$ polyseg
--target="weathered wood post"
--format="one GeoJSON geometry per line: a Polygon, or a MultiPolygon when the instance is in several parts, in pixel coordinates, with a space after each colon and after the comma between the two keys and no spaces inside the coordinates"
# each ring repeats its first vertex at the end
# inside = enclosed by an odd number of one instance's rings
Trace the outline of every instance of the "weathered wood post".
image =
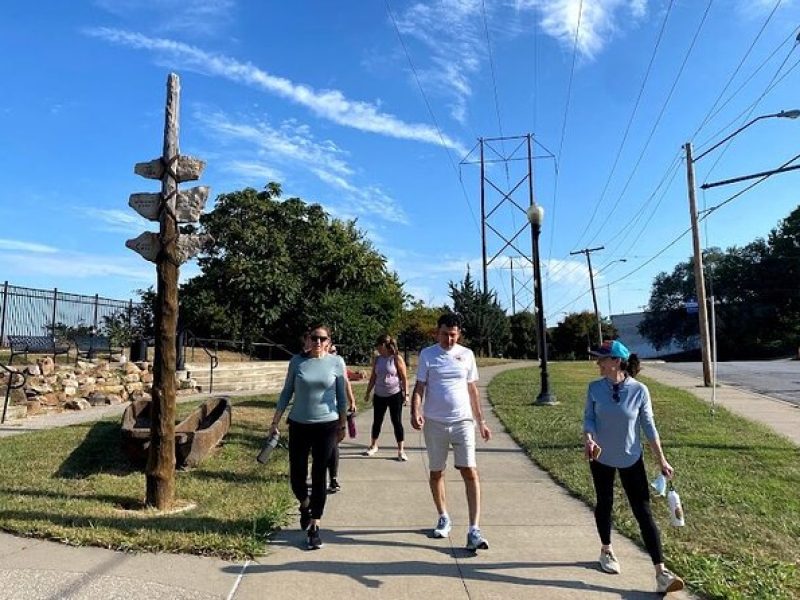
{"type": "Polygon", "coordinates": [[[179,194],[178,182],[197,180],[206,164],[201,160],[180,155],[178,146],[180,85],[178,76],[172,72],[168,77],[163,149],[162,158],[135,165],[135,173],[150,179],[161,179],[162,187],[160,194],[139,193],[130,195],[129,205],[147,219],[159,222],[159,234],[145,232],[125,244],[145,258],[156,263],[157,277],[157,299],[155,315],[156,334],[152,392],[150,446],[146,468],[146,505],[162,510],[171,507],[175,497],[175,459],[176,331],[178,312],[178,284],[179,266],[213,241],[206,235],[181,234],[177,223],[197,221],[208,197],[209,189],[203,186],[179,194]]]}

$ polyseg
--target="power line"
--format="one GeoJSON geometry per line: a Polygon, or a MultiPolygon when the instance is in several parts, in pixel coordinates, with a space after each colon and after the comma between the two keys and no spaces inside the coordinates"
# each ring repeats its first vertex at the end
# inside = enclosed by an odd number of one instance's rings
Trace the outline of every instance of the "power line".
{"type": "Polygon", "coordinates": [[[574,40],[572,58],[563,118],[559,146],[556,158],[556,168],[554,185],[553,214],[550,220],[550,243],[548,249],[548,261],[552,255],[552,249],[557,211],[558,192],[561,158],[562,154],[566,130],[571,97],[571,93],[577,56],[577,52],[580,30],[583,12],[583,0],[579,1],[578,14],[574,40]]]}
{"type": "Polygon", "coordinates": [[[634,119],[637,112],[658,51],[674,1],[670,0],[669,4],[660,28],[645,74],[643,78],[632,110],[610,171],[602,191],[599,199],[596,203],[590,219],[576,242],[576,246],[580,243],[584,236],[588,231],[594,221],[600,206],[604,200],[612,179],[615,172],[634,119]]]}
{"type": "Polygon", "coordinates": [[[413,74],[416,82],[432,121],[440,138],[441,144],[447,154],[448,160],[458,180],[463,197],[467,205],[474,224],[477,230],[480,231],[480,227],[478,221],[462,180],[460,176],[459,171],[452,157],[451,152],[445,141],[444,136],[439,125],[426,94],[425,93],[419,77],[394,15],[389,4],[389,0],[385,0],[386,8],[392,22],[398,38],[413,74]]]}
{"type": "Polygon", "coordinates": [[[701,123],[695,131],[689,138],[693,139],[710,119],[713,112],[719,102],[736,76],[758,41],[783,0],[777,0],[772,10],[766,19],[737,66],[701,123]]]}
{"type": "Polygon", "coordinates": [[[615,211],[628,189],[635,175],[654,136],[656,130],[666,110],[668,104],[675,90],[697,40],[712,4],[714,0],[710,0],[693,38],[687,51],[669,92],[662,104],[660,111],[649,133],[641,152],[612,209],[607,215],[605,219],[589,242],[590,243],[595,240],[615,211]]]}

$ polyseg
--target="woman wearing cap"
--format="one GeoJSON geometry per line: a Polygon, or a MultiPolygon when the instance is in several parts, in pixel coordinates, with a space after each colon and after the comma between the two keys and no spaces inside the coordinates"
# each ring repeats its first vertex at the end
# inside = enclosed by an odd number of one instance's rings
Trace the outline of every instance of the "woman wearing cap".
{"type": "Polygon", "coordinates": [[[330,342],[330,329],[320,325],[309,329],[307,351],[293,357],[290,361],[286,379],[271,424],[271,433],[276,433],[283,413],[293,396],[294,400],[288,417],[290,477],[292,490],[300,505],[300,527],[307,531],[309,549],[319,549],[322,545],[319,530],[319,522],[324,510],[326,498],[326,469],[336,445],[345,436],[347,398],[346,394],[344,361],[339,357],[328,353],[330,342]],[[309,453],[312,458],[311,477],[312,483],[310,497],[307,488],[308,461],[309,453]]]}
{"type": "Polygon", "coordinates": [[[611,546],[611,534],[613,495],[615,473],[619,472],[622,485],[633,513],[638,523],[645,546],[655,567],[657,591],[663,593],[681,590],[684,585],[682,580],[665,568],[659,531],[651,514],[648,482],[643,460],[640,434],[642,430],[662,472],[667,478],[671,478],[674,471],[664,455],[656,427],[648,388],[634,378],[640,370],[640,362],[636,354],[632,354],[621,342],[615,340],[605,342],[590,353],[596,356],[601,378],[589,383],[583,423],[586,456],[590,461],[590,468],[596,494],[595,520],[601,542],[600,567],[608,573],[620,573],[620,566],[611,546]]]}

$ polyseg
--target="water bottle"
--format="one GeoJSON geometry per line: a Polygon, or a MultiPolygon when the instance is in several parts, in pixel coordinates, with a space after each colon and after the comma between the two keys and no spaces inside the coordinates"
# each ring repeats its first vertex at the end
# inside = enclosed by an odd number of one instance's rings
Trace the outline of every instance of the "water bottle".
{"type": "Polygon", "coordinates": [[[267,437],[257,457],[257,461],[263,464],[267,463],[270,455],[279,442],[280,434],[276,431],[267,437]]]}
{"type": "Polygon", "coordinates": [[[350,438],[355,438],[357,434],[357,431],[355,419],[355,411],[347,411],[347,420],[348,434],[350,438]]]}
{"type": "Polygon", "coordinates": [[[684,526],[684,514],[679,496],[673,487],[668,493],[667,497],[670,513],[670,519],[671,525],[678,527],[684,526]]]}

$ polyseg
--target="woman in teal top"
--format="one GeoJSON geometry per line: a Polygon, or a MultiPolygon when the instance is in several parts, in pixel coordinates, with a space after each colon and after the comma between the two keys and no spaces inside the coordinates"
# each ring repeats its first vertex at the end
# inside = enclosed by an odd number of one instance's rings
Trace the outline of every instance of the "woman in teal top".
{"type": "Polygon", "coordinates": [[[300,505],[300,526],[308,532],[308,549],[319,549],[322,545],[319,532],[319,522],[323,514],[326,498],[326,469],[336,445],[345,436],[347,398],[345,388],[345,363],[340,357],[327,353],[330,346],[330,330],[324,326],[316,326],[309,331],[308,338],[311,347],[308,352],[293,357],[290,362],[284,386],[280,396],[272,422],[271,433],[277,432],[281,417],[293,398],[292,406],[288,415],[290,476],[292,490],[300,505]],[[307,482],[309,453],[312,458],[311,476],[312,480],[311,496],[308,492],[307,482]]]}

